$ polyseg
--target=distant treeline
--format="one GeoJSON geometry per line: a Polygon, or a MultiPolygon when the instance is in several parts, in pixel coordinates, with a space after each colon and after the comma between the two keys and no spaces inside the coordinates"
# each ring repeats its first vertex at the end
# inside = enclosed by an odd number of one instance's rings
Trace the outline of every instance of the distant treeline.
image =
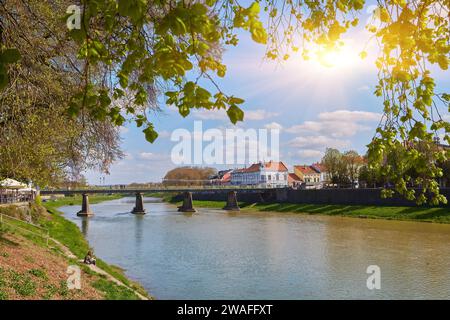
{"type": "Polygon", "coordinates": [[[177,168],[176,168],[167,172],[164,178],[163,183],[165,185],[177,186],[182,185],[204,185],[209,183],[209,178],[212,176],[217,174],[217,170],[215,168],[207,167],[194,167],[186,166],[177,168]]]}

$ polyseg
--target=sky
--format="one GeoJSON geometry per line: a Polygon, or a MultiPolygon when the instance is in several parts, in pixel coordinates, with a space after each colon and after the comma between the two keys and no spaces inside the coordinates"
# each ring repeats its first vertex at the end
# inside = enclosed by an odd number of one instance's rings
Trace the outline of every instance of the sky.
{"type": "MultiPolygon", "coordinates": [[[[203,130],[215,128],[223,131],[228,128],[256,129],[273,128],[280,130],[279,140],[280,158],[291,170],[293,165],[308,164],[320,161],[327,147],[337,148],[342,151],[355,150],[361,154],[366,153],[366,146],[370,141],[381,118],[382,100],[373,95],[377,78],[377,72],[374,64],[375,56],[375,43],[367,42],[369,34],[363,29],[365,17],[361,17],[362,25],[344,36],[345,47],[339,55],[330,57],[333,66],[325,66],[316,61],[303,61],[300,56],[294,56],[284,63],[270,62],[263,59],[265,46],[252,41],[247,33],[240,33],[240,44],[236,47],[226,48],[223,58],[228,70],[226,76],[217,80],[222,90],[228,94],[243,98],[246,102],[241,106],[245,113],[245,119],[236,126],[231,123],[224,112],[200,110],[192,112],[188,117],[183,118],[174,107],[167,106],[161,96],[160,107],[163,112],[152,114],[151,118],[160,136],[153,144],[146,141],[141,130],[131,122],[121,128],[122,148],[126,157],[111,166],[109,175],[91,171],[84,173],[90,184],[125,184],[135,182],[160,182],[168,170],[178,167],[171,155],[172,150],[179,142],[170,140],[172,133],[178,129],[194,130],[194,121],[201,121],[203,130]],[[359,51],[368,50],[369,56],[363,60],[359,58],[359,51]]],[[[450,88],[450,80],[442,74],[437,74],[438,84],[443,88],[450,88]]],[[[251,163],[236,163],[231,165],[211,165],[219,169],[243,167],[251,163]]],[[[368,20],[370,9],[366,9],[368,20]]],[[[212,86],[204,85],[213,91],[212,86]]]]}

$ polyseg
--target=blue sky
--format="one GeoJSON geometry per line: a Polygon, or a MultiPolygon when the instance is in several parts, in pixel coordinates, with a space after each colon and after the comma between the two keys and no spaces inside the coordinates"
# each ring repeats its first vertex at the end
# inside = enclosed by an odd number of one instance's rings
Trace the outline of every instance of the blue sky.
{"type": "MultiPolygon", "coordinates": [[[[280,146],[281,160],[287,164],[289,168],[296,164],[308,164],[320,160],[326,147],[334,147],[343,151],[353,149],[362,154],[366,152],[366,146],[370,141],[381,115],[382,101],[372,94],[377,80],[376,70],[374,64],[374,43],[368,43],[369,56],[364,60],[358,59],[358,53],[364,49],[369,34],[361,27],[347,34],[344,38],[346,42],[345,51],[339,57],[334,67],[324,67],[316,61],[303,61],[298,55],[281,64],[263,60],[265,47],[253,42],[246,33],[241,33],[239,46],[228,48],[224,55],[224,61],[228,70],[225,78],[216,80],[224,92],[246,99],[242,107],[246,113],[245,121],[237,126],[245,129],[252,128],[256,129],[276,127],[280,129],[280,146]]],[[[170,153],[176,142],[171,141],[170,136],[174,129],[184,128],[192,132],[195,120],[202,120],[204,130],[211,128],[234,128],[224,113],[204,111],[193,112],[186,118],[182,118],[173,107],[167,107],[161,97],[161,113],[153,114],[152,119],[160,136],[154,144],[146,142],[140,129],[129,123],[121,129],[122,147],[126,155],[124,159],[112,165],[109,176],[91,170],[85,174],[91,184],[100,184],[100,177],[105,177],[105,183],[110,184],[139,182],[160,182],[167,171],[177,166],[171,160],[170,153]]],[[[436,74],[440,88],[450,88],[450,81],[442,73],[436,74]]]]}

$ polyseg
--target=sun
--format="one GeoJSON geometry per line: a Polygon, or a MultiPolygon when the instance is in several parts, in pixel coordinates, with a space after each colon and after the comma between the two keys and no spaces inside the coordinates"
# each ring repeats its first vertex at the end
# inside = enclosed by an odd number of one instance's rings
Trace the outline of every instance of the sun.
{"type": "Polygon", "coordinates": [[[352,50],[349,45],[342,45],[342,46],[331,48],[319,48],[315,50],[315,54],[313,58],[320,66],[331,69],[343,68],[347,68],[357,63],[358,59],[357,50],[352,50]]]}

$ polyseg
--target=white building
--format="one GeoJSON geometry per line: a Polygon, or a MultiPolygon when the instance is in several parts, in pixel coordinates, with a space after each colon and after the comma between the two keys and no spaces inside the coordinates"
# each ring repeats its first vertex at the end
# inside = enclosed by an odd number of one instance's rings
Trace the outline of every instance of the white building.
{"type": "Polygon", "coordinates": [[[283,162],[277,162],[271,161],[263,163],[262,162],[254,164],[247,168],[239,169],[232,171],[231,176],[231,185],[251,185],[269,187],[288,187],[288,170],[286,166],[283,162]]]}
{"type": "Polygon", "coordinates": [[[314,163],[311,167],[320,174],[320,182],[322,186],[325,186],[331,183],[331,179],[329,174],[326,168],[323,164],[319,163],[314,163]]]}

